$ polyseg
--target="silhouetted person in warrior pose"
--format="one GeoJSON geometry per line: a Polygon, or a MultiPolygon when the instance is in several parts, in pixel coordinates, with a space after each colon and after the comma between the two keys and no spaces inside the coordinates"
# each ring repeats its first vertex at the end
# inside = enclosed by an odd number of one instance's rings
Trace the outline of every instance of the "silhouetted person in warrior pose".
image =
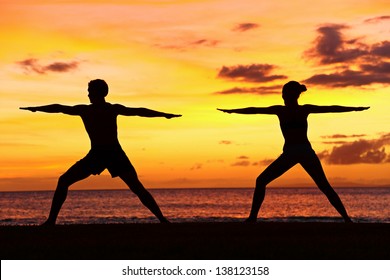
{"type": "Polygon", "coordinates": [[[352,222],[339,197],[329,183],[325,175],[319,159],[312,148],[307,136],[308,123],[307,120],[308,115],[312,113],[334,113],[366,110],[370,107],[323,106],[309,105],[298,105],[298,99],[301,93],[307,90],[306,86],[295,81],[290,81],[283,86],[282,95],[285,106],[278,105],[267,107],[254,107],[238,109],[217,109],[223,112],[229,113],[248,114],[272,114],[278,116],[282,133],[285,140],[282,154],[259,175],[256,181],[256,187],[254,193],[251,211],[249,216],[246,222],[255,222],[259,211],[265,196],[265,191],[267,184],[280,176],[296,164],[299,163],[312,178],[319,188],[327,197],[330,202],[343,218],[347,222],[352,222]]]}
{"type": "Polygon", "coordinates": [[[85,157],[76,163],[59,178],[57,187],[55,191],[49,216],[47,220],[43,225],[54,225],[60,210],[66,198],[69,187],[74,183],[84,179],[91,175],[97,175],[107,168],[113,178],[119,176],[138,197],[143,204],[162,222],[169,222],[163,215],[152,195],[147,191],[139,180],[136,172],[125,153],[121,147],[117,137],[117,116],[164,117],[168,119],[181,116],[182,115],[169,114],[144,108],[131,108],[118,104],[111,104],[105,101],[108,91],[108,84],[103,80],[97,79],[89,82],[88,87],[90,105],[84,105],[68,106],[56,104],[33,107],[24,107],[19,109],[28,110],[34,112],[39,111],[49,113],[63,113],[69,115],[80,116],[83,122],[91,142],[91,149],[85,157]]]}

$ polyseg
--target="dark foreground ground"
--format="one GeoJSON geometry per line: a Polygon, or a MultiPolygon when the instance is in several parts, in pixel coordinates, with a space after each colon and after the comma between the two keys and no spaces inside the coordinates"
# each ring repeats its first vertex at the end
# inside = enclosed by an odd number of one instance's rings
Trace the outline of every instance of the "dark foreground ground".
{"type": "Polygon", "coordinates": [[[319,260],[332,259],[361,259],[365,260],[390,259],[390,224],[354,224],[332,223],[280,223],[267,222],[254,224],[232,223],[194,223],[158,224],[61,225],[49,228],[33,226],[0,226],[0,256],[1,260],[10,259],[79,259],[102,260],[137,259],[211,259],[265,259],[269,260],[292,259],[298,260],[315,259],[319,260]]]}

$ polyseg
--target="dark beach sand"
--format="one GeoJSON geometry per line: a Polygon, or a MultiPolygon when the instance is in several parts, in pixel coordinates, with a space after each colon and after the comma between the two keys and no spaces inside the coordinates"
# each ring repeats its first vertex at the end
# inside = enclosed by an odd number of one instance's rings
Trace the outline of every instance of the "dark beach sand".
{"type": "Polygon", "coordinates": [[[314,259],[318,260],[335,259],[361,259],[365,260],[390,259],[390,224],[354,224],[332,223],[282,223],[267,222],[254,224],[232,223],[194,223],[158,224],[61,225],[49,228],[33,226],[0,226],[0,259],[88,259],[92,260],[147,259],[189,259],[265,259],[269,260],[292,259],[299,260],[314,259]]]}

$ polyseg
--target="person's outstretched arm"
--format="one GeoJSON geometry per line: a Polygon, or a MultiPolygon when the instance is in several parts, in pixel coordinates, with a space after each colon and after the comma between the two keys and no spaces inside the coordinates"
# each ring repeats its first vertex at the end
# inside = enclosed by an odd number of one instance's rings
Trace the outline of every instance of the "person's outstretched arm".
{"type": "Polygon", "coordinates": [[[275,105],[276,106],[264,107],[252,107],[237,109],[216,109],[218,110],[227,113],[247,114],[278,114],[279,110],[281,106],[275,105]]]}
{"type": "Polygon", "coordinates": [[[36,111],[48,113],[62,113],[70,115],[78,115],[80,114],[80,110],[84,105],[69,106],[65,105],[56,104],[53,104],[49,105],[31,107],[21,107],[18,109],[24,110],[28,110],[32,112],[36,112],[36,111]]]}
{"type": "Polygon", "coordinates": [[[116,109],[119,115],[130,116],[152,117],[164,117],[168,119],[174,118],[177,117],[181,117],[182,115],[177,114],[173,114],[161,112],[145,108],[132,108],[117,104],[116,109]]]}
{"type": "Polygon", "coordinates": [[[361,111],[369,109],[371,107],[357,107],[341,106],[337,105],[327,106],[306,105],[305,105],[307,109],[308,109],[310,113],[340,113],[344,112],[361,111]]]}

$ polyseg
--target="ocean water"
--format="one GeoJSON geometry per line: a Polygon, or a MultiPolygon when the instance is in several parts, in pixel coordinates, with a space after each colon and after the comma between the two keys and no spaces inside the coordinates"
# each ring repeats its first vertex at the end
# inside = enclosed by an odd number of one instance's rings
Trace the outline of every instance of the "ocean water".
{"type": "MultiPolygon", "coordinates": [[[[151,189],[150,191],[156,200],[165,216],[172,222],[236,222],[243,221],[250,211],[253,189],[151,189]]],[[[131,191],[127,190],[107,190],[69,191],[68,197],[60,213],[57,224],[99,224],[122,223],[154,223],[158,221],[139,201],[131,191]]],[[[311,222],[315,221],[328,222],[342,222],[342,220],[324,196],[318,189],[314,188],[268,188],[265,200],[259,215],[259,221],[311,222]]],[[[40,191],[36,192],[0,192],[0,225],[38,225],[45,221],[49,211],[53,194],[53,191],[40,191]]],[[[390,188],[335,188],[342,200],[349,214],[355,222],[368,223],[390,223],[390,188]]]]}

